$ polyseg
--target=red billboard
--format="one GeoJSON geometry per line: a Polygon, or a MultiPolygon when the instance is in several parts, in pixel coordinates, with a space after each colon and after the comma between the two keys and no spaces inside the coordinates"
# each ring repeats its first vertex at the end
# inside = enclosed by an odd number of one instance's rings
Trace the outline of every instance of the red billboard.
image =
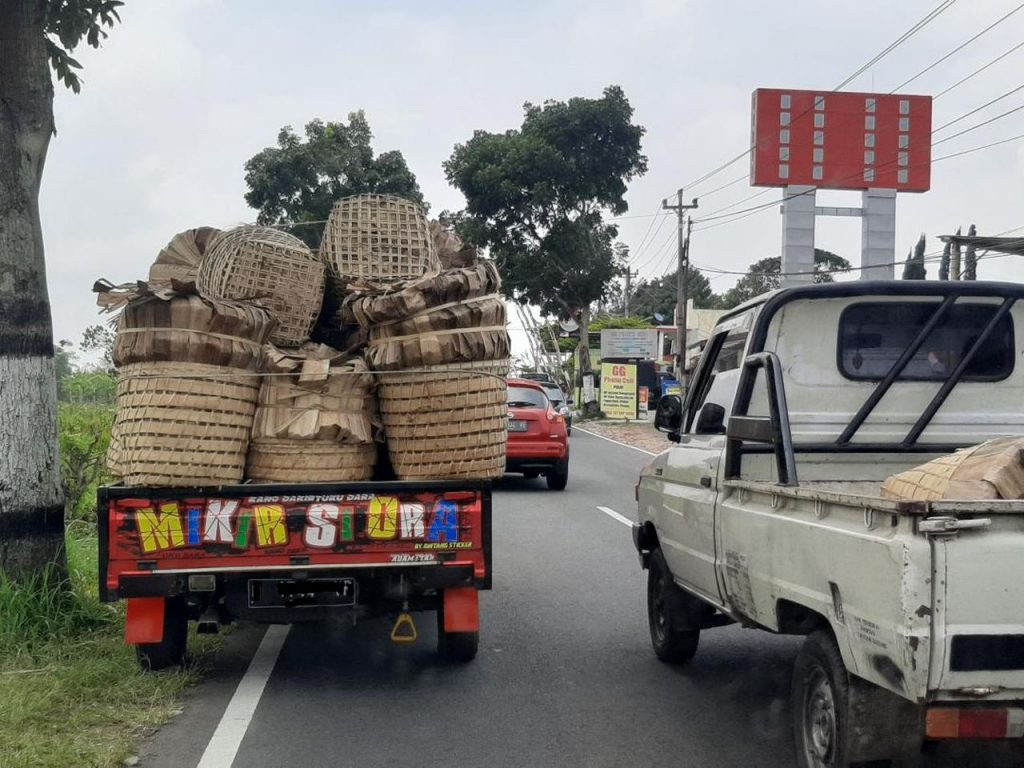
{"type": "Polygon", "coordinates": [[[906,192],[924,192],[930,188],[932,102],[931,96],[774,89],[757,89],[752,96],[752,143],[751,184],[755,186],[811,185],[819,188],[861,190],[872,188],[893,189],[906,192]]]}

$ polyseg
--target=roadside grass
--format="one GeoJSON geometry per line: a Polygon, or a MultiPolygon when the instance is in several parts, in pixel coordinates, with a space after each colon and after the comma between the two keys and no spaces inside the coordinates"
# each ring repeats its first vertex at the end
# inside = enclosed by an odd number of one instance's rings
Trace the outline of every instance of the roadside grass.
{"type": "Polygon", "coordinates": [[[97,541],[94,533],[77,526],[67,537],[70,589],[60,589],[56,579],[47,576],[16,585],[0,576],[0,767],[5,768],[114,768],[131,755],[139,738],[174,715],[183,690],[198,679],[203,667],[220,644],[215,636],[190,637],[190,662],[186,669],[144,674],[138,668],[133,649],[123,643],[123,608],[99,603],[97,596],[97,541]]]}

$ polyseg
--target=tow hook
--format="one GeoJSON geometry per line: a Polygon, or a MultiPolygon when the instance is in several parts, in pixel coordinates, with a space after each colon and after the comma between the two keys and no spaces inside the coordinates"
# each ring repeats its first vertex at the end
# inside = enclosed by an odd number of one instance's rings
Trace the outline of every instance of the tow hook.
{"type": "Polygon", "coordinates": [[[397,644],[406,644],[415,642],[418,638],[418,632],[414,621],[411,615],[408,611],[408,603],[404,602],[402,613],[399,614],[390,634],[390,639],[397,644]]]}

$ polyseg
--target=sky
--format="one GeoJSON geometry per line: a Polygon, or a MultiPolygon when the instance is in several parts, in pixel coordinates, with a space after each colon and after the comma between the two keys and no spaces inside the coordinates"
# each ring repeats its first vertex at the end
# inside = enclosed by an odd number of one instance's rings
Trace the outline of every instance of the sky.
{"type": "MultiPolygon", "coordinates": [[[[433,211],[461,208],[464,200],[445,180],[441,163],[477,129],[498,132],[521,125],[523,103],[599,96],[610,83],[622,86],[646,132],[642,143],[650,170],[628,186],[629,212],[615,223],[641,278],[652,279],[674,269],[674,219],[660,212],[661,200],[683,186],[685,198],[699,197],[690,256],[718,292],[726,291],[753,261],[780,254],[781,222],[777,206],[700,224],[700,218],[745,210],[782,196],[737,180],[749,170],[743,159],[694,186],[695,181],[750,148],[750,93],[760,87],[831,90],[940,4],[935,0],[791,0],[785,3],[756,0],[558,0],[499,3],[446,0],[360,3],[335,0],[128,0],[102,49],[78,49],[85,83],[79,96],[59,86],[55,101],[57,132],[50,147],[40,196],[55,338],[78,341],[84,328],[99,321],[91,286],[100,277],[119,282],[145,278],[151,261],[176,232],[200,225],[228,227],[256,219],[244,201],[243,164],[289,124],[298,130],[311,119],[342,120],[362,108],[374,132],[375,151],[401,150],[433,211]]],[[[983,235],[1024,227],[1024,139],[933,164],[931,192],[898,196],[896,255],[900,260],[924,232],[930,254],[942,248],[937,236],[974,223],[983,235]]],[[[959,0],[844,89],[889,92],[1018,6],[1017,0],[959,0]]],[[[1024,40],[1023,9],[904,88],[902,92],[935,95],[1024,40]]],[[[933,125],[937,127],[1021,85],[1024,47],[934,102],[933,125]]],[[[1024,109],[934,148],[936,157],[1024,134],[1024,109]]],[[[860,219],[818,218],[816,244],[860,264],[860,219]]],[[[980,279],[1024,281],[1024,258],[986,258],[979,265],[980,279]]],[[[935,135],[940,139],[1024,104],[1023,90],[935,135]]],[[[859,192],[822,191],[818,205],[860,206],[859,192]]],[[[514,347],[523,350],[523,339],[513,322],[514,347]]]]}

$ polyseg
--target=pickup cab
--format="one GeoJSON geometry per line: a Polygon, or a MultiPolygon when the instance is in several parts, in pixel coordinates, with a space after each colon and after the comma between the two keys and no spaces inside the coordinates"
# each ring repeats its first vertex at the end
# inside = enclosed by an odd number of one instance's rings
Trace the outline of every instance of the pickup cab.
{"type": "Polygon", "coordinates": [[[127,600],[126,641],[135,646],[141,666],[152,670],[180,663],[186,651],[188,621],[197,621],[199,631],[212,631],[236,619],[270,623],[393,616],[392,641],[412,642],[418,635],[411,613],[421,611],[437,615],[438,653],[452,661],[469,661],[476,655],[479,639],[479,591],[491,588],[491,490],[489,481],[404,482],[225,485],[217,488],[157,488],[112,486],[99,489],[99,595],[107,601],[127,600]]]}
{"type": "Polygon", "coordinates": [[[1024,286],[1000,283],[891,281],[828,284],[784,289],[748,302],[722,317],[707,343],[684,398],[663,397],[654,421],[674,444],[643,469],[637,488],[638,518],[632,537],[648,574],[647,605],[653,650],[665,662],[683,663],[695,656],[701,630],[732,623],[806,638],[795,664],[792,685],[792,722],[799,764],[805,768],[839,768],[871,760],[915,763],[926,742],[957,739],[1013,739],[1010,749],[1018,749],[1024,735],[1024,605],[1019,586],[1024,573],[1024,500],[908,500],[881,495],[885,478],[987,439],[1024,434],[1024,286]]]}

